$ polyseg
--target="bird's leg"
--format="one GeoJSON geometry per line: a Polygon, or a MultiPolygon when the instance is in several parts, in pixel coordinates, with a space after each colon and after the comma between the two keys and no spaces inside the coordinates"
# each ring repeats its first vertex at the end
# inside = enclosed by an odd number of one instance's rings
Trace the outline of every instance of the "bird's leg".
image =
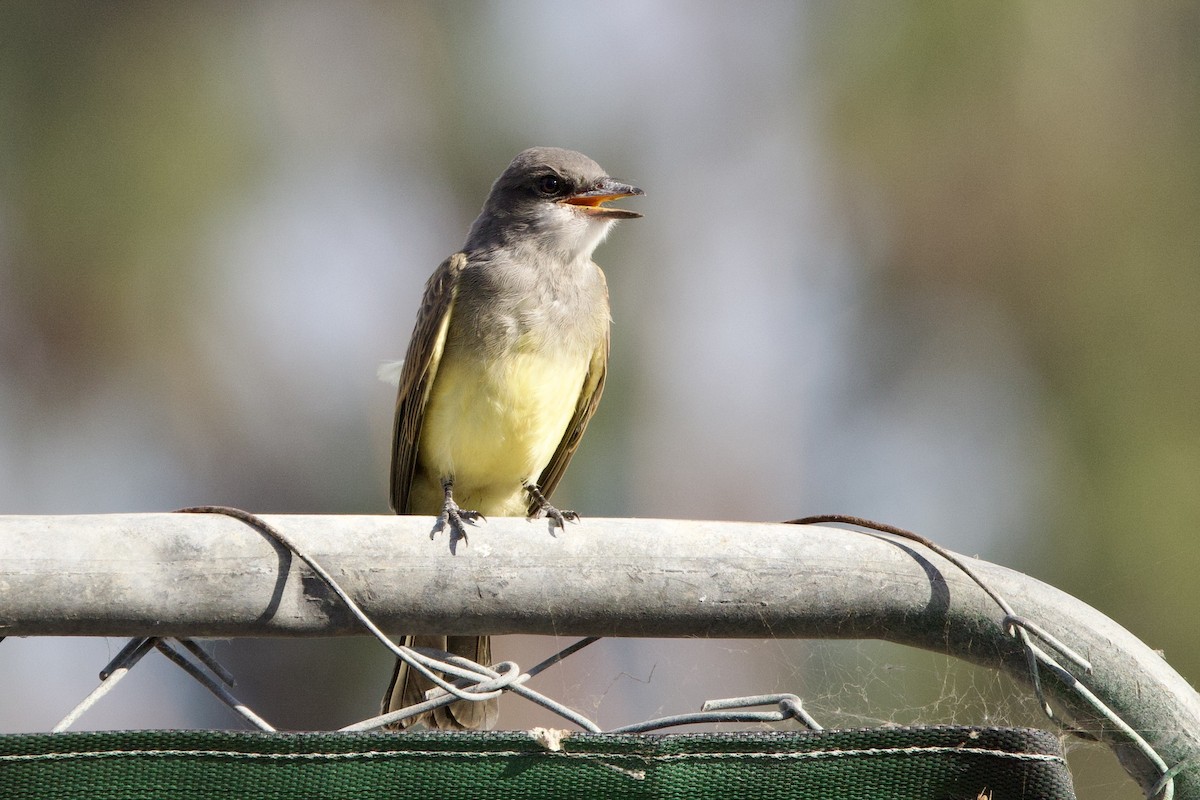
{"type": "Polygon", "coordinates": [[[572,521],[577,522],[580,518],[577,512],[569,510],[559,510],[551,504],[534,483],[525,483],[524,488],[536,504],[536,508],[530,517],[534,518],[543,515],[550,518],[559,527],[565,530],[565,521],[572,521]]]}
{"type": "Polygon", "coordinates": [[[452,535],[458,535],[467,541],[466,525],[469,521],[472,525],[477,520],[487,520],[479,511],[461,509],[454,500],[452,494],[453,478],[444,478],[442,482],[444,497],[442,510],[434,529],[435,533],[449,525],[452,535]]]}

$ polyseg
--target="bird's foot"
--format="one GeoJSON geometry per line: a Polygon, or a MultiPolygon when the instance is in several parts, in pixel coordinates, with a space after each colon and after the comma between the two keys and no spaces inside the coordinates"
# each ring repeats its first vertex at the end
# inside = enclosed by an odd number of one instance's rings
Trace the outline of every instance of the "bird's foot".
{"type": "Polygon", "coordinates": [[[565,530],[565,521],[579,522],[580,517],[577,512],[570,510],[561,510],[550,504],[537,486],[533,484],[526,484],[524,488],[536,504],[536,508],[529,518],[544,516],[551,520],[551,528],[555,525],[565,530]]]}
{"type": "Polygon", "coordinates": [[[461,509],[452,497],[452,481],[443,482],[444,500],[442,509],[430,537],[449,526],[452,539],[459,537],[468,542],[467,528],[468,524],[474,525],[476,521],[481,520],[486,521],[486,517],[481,513],[475,510],[461,509]]]}

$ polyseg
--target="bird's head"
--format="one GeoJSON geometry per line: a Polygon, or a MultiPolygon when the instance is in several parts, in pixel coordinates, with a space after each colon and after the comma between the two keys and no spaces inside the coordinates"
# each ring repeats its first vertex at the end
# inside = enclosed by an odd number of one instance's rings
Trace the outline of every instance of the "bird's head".
{"type": "Polygon", "coordinates": [[[641,189],[609,177],[597,163],[580,153],[559,148],[535,147],[521,152],[497,180],[471,233],[471,240],[481,236],[500,241],[511,241],[513,237],[524,237],[537,246],[565,252],[572,257],[589,257],[617,220],[642,217],[641,213],[605,205],[611,201],[645,194],[641,189]]]}

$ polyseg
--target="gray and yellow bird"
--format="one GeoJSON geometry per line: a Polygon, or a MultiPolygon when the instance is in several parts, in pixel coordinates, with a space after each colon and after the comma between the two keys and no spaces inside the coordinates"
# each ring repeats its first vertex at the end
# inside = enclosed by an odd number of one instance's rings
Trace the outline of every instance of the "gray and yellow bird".
{"type": "MultiPolygon", "coordinates": [[[[450,535],[467,537],[467,526],[486,515],[548,517],[560,527],[576,514],[553,507],[548,500],[561,478],[597,406],[604,386],[609,347],[610,314],[605,276],[590,256],[618,220],[640,217],[638,213],[605,205],[610,201],[643,193],[639,188],[612,179],[589,157],[561,148],[537,147],[522,151],[496,181],[461,250],[444,261],[430,277],[400,375],[391,465],[391,506],[396,513],[437,515],[436,530],[450,528],[450,535]]],[[[419,720],[436,729],[491,729],[497,721],[497,703],[460,701],[399,724],[402,728],[419,720]]],[[[404,644],[442,649],[486,665],[492,661],[488,636],[405,636],[404,644]]],[[[431,684],[399,660],[383,702],[383,713],[422,701],[431,684]]]]}

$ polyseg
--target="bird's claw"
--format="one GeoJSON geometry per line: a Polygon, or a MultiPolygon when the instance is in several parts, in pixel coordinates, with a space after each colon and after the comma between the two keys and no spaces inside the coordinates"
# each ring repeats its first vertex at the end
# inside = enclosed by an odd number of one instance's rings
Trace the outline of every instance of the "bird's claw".
{"type": "Polygon", "coordinates": [[[435,534],[449,527],[452,537],[459,537],[468,542],[467,525],[472,525],[481,520],[486,522],[486,517],[478,511],[462,509],[449,497],[444,503],[442,511],[438,518],[430,537],[432,539],[435,534]]]}
{"type": "Polygon", "coordinates": [[[561,529],[565,529],[565,521],[579,522],[580,516],[577,512],[570,510],[560,510],[550,504],[545,496],[535,484],[529,483],[523,486],[537,505],[536,510],[531,514],[530,518],[545,516],[551,520],[551,529],[556,525],[561,529]]]}
{"type": "Polygon", "coordinates": [[[548,504],[541,509],[540,513],[549,518],[552,522],[552,527],[555,523],[561,529],[565,529],[565,521],[578,522],[580,517],[577,512],[570,510],[560,510],[548,504]]]}

